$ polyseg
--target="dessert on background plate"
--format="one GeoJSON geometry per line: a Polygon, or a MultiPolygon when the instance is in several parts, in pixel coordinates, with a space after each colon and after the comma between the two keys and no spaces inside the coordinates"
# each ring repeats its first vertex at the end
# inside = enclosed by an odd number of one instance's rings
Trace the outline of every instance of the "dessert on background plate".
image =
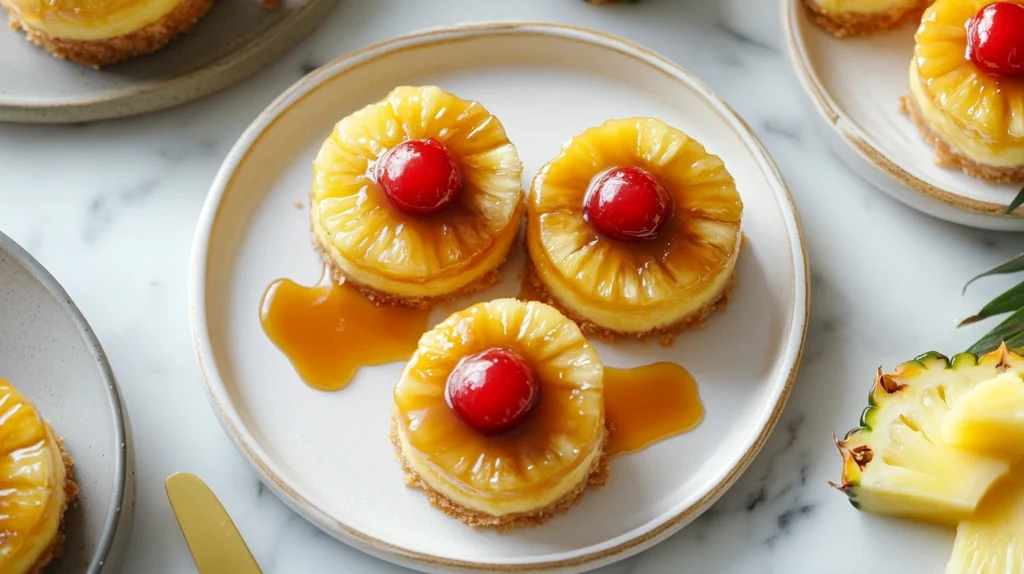
{"type": "Polygon", "coordinates": [[[701,325],[707,316],[727,302],[741,243],[742,203],[733,179],[721,159],[681,131],[649,117],[609,121],[574,138],[535,176],[528,204],[527,243],[531,273],[537,289],[547,301],[564,310],[586,332],[606,337],[662,335],[668,337],[687,327],[701,325]]]}
{"type": "Polygon", "coordinates": [[[902,364],[890,373],[879,371],[859,426],[836,443],[843,457],[842,485],[832,485],[845,493],[859,510],[917,519],[957,527],[957,538],[945,574],[1024,572],[1024,484],[1024,443],[1007,439],[1024,436],[1024,358],[1003,346],[982,356],[967,352],[948,358],[934,351],[902,364]]]}
{"type": "Polygon", "coordinates": [[[917,21],[923,10],[934,0],[803,0],[812,20],[818,25],[837,36],[859,36],[872,34],[902,27],[917,21]]]}
{"type": "Polygon", "coordinates": [[[12,29],[22,29],[29,40],[42,47],[55,56],[89,66],[98,67],[156,51],[190,28],[210,10],[214,0],[0,0],[0,4],[6,9],[12,29]]]}
{"type": "Polygon", "coordinates": [[[960,170],[975,177],[998,182],[1013,183],[1024,181],[1024,0],[939,0],[926,11],[915,37],[916,45],[910,68],[910,96],[904,99],[904,107],[922,135],[935,149],[937,163],[960,170]]]}
{"type": "Polygon", "coordinates": [[[462,100],[435,87],[397,87],[384,99],[340,120],[315,159],[311,212],[314,241],[336,281],[352,283],[375,302],[425,308],[447,299],[489,286],[499,280],[498,268],[505,260],[517,236],[524,207],[521,179],[522,167],[515,147],[509,142],[500,121],[477,102],[462,100]]]}
{"type": "Polygon", "coordinates": [[[602,361],[578,327],[555,309],[545,304],[500,298],[456,313],[424,335],[395,387],[392,436],[409,484],[423,489],[432,505],[472,526],[490,526],[504,529],[537,524],[574,504],[588,484],[603,484],[607,473],[603,448],[606,438],[602,361]]]}
{"type": "Polygon", "coordinates": [[[64,542],[64,512],[77,495],[77,487],[72,478],[71,470],[73,463],[61,439],[36,410],[32,402],[6,381],[0,378],[0,571],[9,574],[38,574],[56,557],[60,555],[64,542]]]}

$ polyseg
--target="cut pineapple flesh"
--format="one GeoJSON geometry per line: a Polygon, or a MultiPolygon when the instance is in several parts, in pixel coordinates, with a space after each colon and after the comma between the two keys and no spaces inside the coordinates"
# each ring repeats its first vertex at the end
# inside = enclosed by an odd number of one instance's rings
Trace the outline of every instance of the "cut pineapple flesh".
{"type": "Polygon", "coordinates": [[[4,380],[0,379],[0,572],[17,573],[34,571],[35,564],[51,546],[57,536],[64,508],[67,502],[65,492],[66,473],[60,449],[53,435],[30,401],[4,380]]]}
{"type": "Polygon", "coordinates": [[[1009,372],[980,383],[957,400],[943,421],[943,437],[948,443],[961,448],[1003,455],[1011,458],[1024,456],[1024,383],[1018,373],[1009,372]]]}
{"type": "Polygon", "coordinates": [[[945,570],[945,574],[1018,574],[1024,571],[1024,466],[1017,464],[1010,474],[998,482],[984,498],[973,516],[959,524],[951,558],[945,570]]]}
{"type": "Polygon", "coordinates": [[[604,437],[603,366],[596,352],[588,343],[576,325],[553,308],[541,303],[502,299],[476,305],[454,314],[422,337],[417,350],[406,366],[394,390],[395,418],[402,455],[407,465],[427,484],[461,506],[497,517],[543,509],[585,483],[593,466],[601,456],[604,437]],[[447,404],[445,390],[447,377],[463,357],[496,347],[511,348],[526,360],[536,375],[539,385],[537,404],[522,425],[507,433],[488,437],[467,426],[447,404]]]}
{"type": "Polygon", "coordinates": [[[645,332],[673,325],[705,308],[719,298],[727,288],[739,252],[742,204],[733,179],[720,159],[684,133],[654,118],[612,120],[571,139],[556,158],[543,167],[534,180],[528,207],[527,242],[534,269],[552,297],[572,313],[614,331],[645,332]],[[657,238],[643,243],[625,244],[602,236],[584,219],[584,198],[594,178],[613,167],[639,167],[651,173],[669,192],[675,204],[674,214],[657,238]]]}
{"type": "Polygon", "coordinates": [[[1005,458],[956,448],[945,441],[942,430],[943,420],[952,406],[974,387],[1002,373],[1019,373],[1024,371],[1024,360],[1004,347],[980,358],[968,353],[957,355],[951,361],[938,353],[929,353],[899,366],[891,373],[879,372],[861,420],[861,427],[850,432],[838,445],[844,460],[842,484],[836,486],[849,496],[854,506],[865,511],[902,516],[952,525],[971,516],[979,502],[994,482],[1007,473],[1010,465],[1005,458]]]}
{"type": "Polygon", "coordinates": [[[157,21],[175,9],[184,0],[0,0],[0,4],[17,14],[22,21],[52,37],[79,40],[101,40],[129,34],[157,21]]]}
{"type": "Polygon", "coordinates": [[[315,160],[311,215],[315,237],[332,262],[353,282],[390,293],[412,297],[444,295],[465,287],[497,267],[506,257],[517,234],[524,204],[521,180],[522,165],[500,122],[478,103],[462,100],[435,87],[398,87],[384,99],[342,119],[325,142],[315,160]],[[464,185],[456,204],[444,212],[425,217],[405,214],[393,206],[371,176],[374,162],[389,149],[406,140],[434,138],[443,144],[462,169],[464,185]]]}
{"type": "MultiPolygon", "coordinates": [[[[928,99],[917,98],[924,112],[928,112],[927,106],[934,106],[955,124],[962,138],[971,139],[978,145],[984,145],[992,152],[1016,150],[1013,154],[1019,161],[1024,143],[1024,78],[1000,77],[981,70],[966,57],[968,38],[966,23],[981,9],[993,0],[938,0],[926,12],[916,36],[911,85],[918,84],[923,89],[928,99]]],[[[940,128],[943,124],[929,114],[929,125],[940,128]]],[[[951,130],[941,129],[943,137],[954,136],[951,130]]],[[[1023,5],[1024,0],[1009,0],[1023,5]]]]}

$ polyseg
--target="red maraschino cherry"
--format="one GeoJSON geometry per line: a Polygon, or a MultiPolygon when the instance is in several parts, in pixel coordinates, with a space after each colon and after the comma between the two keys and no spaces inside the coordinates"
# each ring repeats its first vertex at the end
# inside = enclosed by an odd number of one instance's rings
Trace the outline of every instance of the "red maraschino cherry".
{"type": "Polygon", "coordinates": [[[967,57],[979,67],[993,74],[1003,76],[1024,76],[1024,5],[1006,1],[991,3],[981,9],[967,24],[968,39],[967,50],[967,57]]]}
{"type": "Polygon", "coordinates": [[[466,424],[480,432],[489,435],[499,434],[510,430],[521,424],[537,400],[538,388],[535,374],[520,356],[510,349],[497,347],[463,358],[449,376],[446,385],[446,396],[448,403],[466,424]]]}
{"type": "Polygon", "coordinates": [[[375,179],[394,206],[403,212],[416,215],[434,214],[446,209],[454,203],[462,188],[462,172],[458,165],[439,141],[431,139],[407,140],[385,152],[378,160],[374,170],[375,179]]]}
{"type": "Polygon", "coordinates": [[[672,198],[667,191],[653,175],[638,167],[617,167],[605,171],[593,180],[584,200],[584,217],[601,234],[617,240],[635,242],[646,241],[657,237],[670,218],[673,208],[672,198]]]}

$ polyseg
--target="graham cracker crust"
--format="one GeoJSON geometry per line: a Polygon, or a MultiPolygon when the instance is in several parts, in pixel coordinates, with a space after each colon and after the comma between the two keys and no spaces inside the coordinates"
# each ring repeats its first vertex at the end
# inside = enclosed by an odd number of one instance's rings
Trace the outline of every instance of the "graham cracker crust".
{"type": "Polygon", "coordinates": [[[54,437],[60,451],[66,474],[66,479],[64,487],[65,497],[65,503],[61,510],[61,518],[57,533],[49,547],[43,551],[33,566],[25,574],[41,574],[49,563],[61,555],[65,541],[64,527],[65,523],[65,514],[68,507],[77,497],[78,488],[73,479],[72,471],[74,462],[64,444],[61,436],[54,432],[50,424],[46,422],[46,427],[50,435],[54,437]]]}
{"type": "Polygon", "coordinates": [[[56,57],[96,68],[134,57],[150,53],[160,49],[176,36],[188,30],[211,9],[214,0],[182,0],[173,10],[158,20],[136,31],[117,37],[98,40],[83,40],[67,39],[55,37],[33,27],[19,18],[18,14],[4,3],[10,22],[10,27],[15,30],[20,29],[24,31],[28,40],[42,47],[56,57]]]}
{"type": "Polygon", "coordinates": [[[874,14],[858,14],[854,13],[840,14],[832,14],[824,12],[811,0],[803,0],[810,18],[816,24],[837,37],[867,36],[901,28],[913,23],[918,23],[925,9],[931,4],[933,0],[918,0],[917,5],[904,9],[896,9],[874,14]]]}
{"type": "Polygon", "coordinates": [[[936,165],[953,169],[958,169],[970,176],[999,183],[1019,183],[1024,181],[1024,165],[1012,168],[992,166],[981,164],[958,154],[937,134],[928,126],[917,104],[911,96],[903,96],[901,100],[901,111],[911,119],[924,139],[934,148],[936,165]]]}
{"type": "Polygon", "coordinates": [[[428,309],[451,300],[486,289],[498,283],[501,279],[500,268],[507,260],[508,254],[492,269],[470,284],[454,292],[434,297],[404,297],[394,294],[385,292],[359,283],[346,276],[341,268],[335,264],[329,253],[321,244],[316,234],[312,233],[314,250],[319,254],[330,274],[333,281],[339,285],[346,282],[353,286],[375,304],[379,306],[397,306],[415,309],[428,309]]]}
{"type": "Polygon", "coordinates": [[[566,308],[553,297],[547,288],[540,280],[530,259],[527,254],[526,271],[530,284],[539,297],[539,301],[555,308],[578,325],[582,332],[607,342],[630,338],[646,341],[656,337],[662,346],[670,346],[681,331],[692,329],[701,329],[706,326],[707,318],[713,313],[723,311],[731,300],[733,288],[736,283],[735,275],[729,279],[729,283],[718,297],[691,315],[673,324],[641,333],[616,331],[596,324],[566,308]]]}
{"type": "MultiPolygon", "coordinates": [[[[494,516],[461,506],[432,488],[411,469],[401,451],[401,447],[397,434],[397,422],[392,414],[390,437],[403,471],[406,485],[423,491],[430,504],[450,517],[458,519],[474,529],[493,528],[500,533],[506,533],[517,528],[539,526],[554,516],[566,512],[581,499],[583,491],[589,486],[601,487],[608,481],[608,457],[602,453],[594,462],[586,479],[582,481],[572,490],[564,496],[545,507],[531,512],[499,516],[494,516]]],[[[606,430],[604,440],[607,441],[608,434],[606,430]]]]}

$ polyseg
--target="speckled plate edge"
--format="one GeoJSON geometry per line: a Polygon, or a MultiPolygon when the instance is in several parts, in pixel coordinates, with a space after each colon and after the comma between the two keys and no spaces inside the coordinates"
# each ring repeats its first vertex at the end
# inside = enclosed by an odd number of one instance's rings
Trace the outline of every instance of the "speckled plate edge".
{"type": "Polygon", "coordinates": [[[68,123],[94,121],[132,116],[177,106],[223,89],[240,80],[261,70],[303,39],[328,16],[340,0],[310,0],[307,4],[291,13],[250,43],[203,68],[177,78],[100,98],[70,103],[32,103],[0,104],[0,121],[24,123],[68,123]]]}
{"type": "Polygon", "coordinates": [[[48,291],[73,324],[88,346],[103,379],[107,385],[110,407],[115,419],[115,438],[121,445],[113,464],[116,477],[111,504],[108,509],[103,531],[98,547],[89,564],[87,574],[113,574],[118,572],[131,535],[134,515],[135,487],[134,455],[129,417],[105,352],[92,329],[80,311],[60,284],[40,263],[10,237],[0,232],[0,250],[8,254],[23,267],[48,291]]]}
{"type": "Polygon", "coordinates": [[[197,226],[190,263],[189,300],[193,342],[211,404],[223,427],[269,488],[291,508],[330,535],[377,558],[425,572],[582,572],[621,560],[642,551],[672,535],[703,513],[735,483],[763,446],[778,421],[792,389],[805,342],[809,308],[809,273],[806,249],[797,211],[784,181],[767,152],[748,125],[699,79],[663,56],[624,39],[590,29],[550,23],[518,22],[469,24],[414,32],[370,45],[326,64],[289,88],[263,111],[240,137],[225,160],[212,185],[197,226]],[[476,36],[517,33],[545,34],[614,49],[690,86],[717,108],[720,115],[741,137],[757,161],[783,209],[782,215],[789,234],[794,265],[794,292],[792,324],[781,359],[788,371],[782,388],[760,432],[752,438],[746,451],[721,481],[696,503],[654,528],[617,546],[563,560],[514,564],[477,563],[444,558],[391,545],[341,523],[294,491],[281,479],[247,430],[239,425],[218,370],[207,330],[205,297],[210,240],[222,197],[237,167],[266,130],[287,110],[328,78],[389,53],[476,36]]]}
{"type": "Polygon", "coordinates": [[[806,52],[806,47],[798,31],[797,17],[804,8],[802,0],[781,0],[782,28],[790,59],[798,80],[817,110],[819,117],[832,133],[823,133],[826,140],[837,154],[860,175],[884,192],[914,209],[944,220],[976,228],[1003,231],[1024,231],[1024,212],[1019,210],[1011,215],[1002,215],[1005,205],[968,198],[952,190],[940,188],[909,173],[876,148],[857,125],[848,120],[817,76],[806,52]]]}

